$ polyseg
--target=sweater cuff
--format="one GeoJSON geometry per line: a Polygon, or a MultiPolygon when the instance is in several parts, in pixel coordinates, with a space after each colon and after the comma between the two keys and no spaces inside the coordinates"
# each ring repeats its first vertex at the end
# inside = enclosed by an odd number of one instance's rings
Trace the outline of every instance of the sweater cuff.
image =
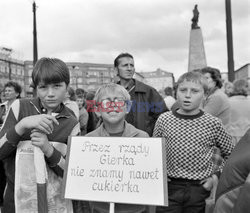
{"type": "Polygon", "coordinates": [[[48,163],[49,167],[53,167],[57,166],[57,165],[59,162],[62,156],[60,152],[56,149],[53,147],[53,152],[51,156],[49,157],[45,157],[46,162],[48,163]]]}
{"type": "Polygon", "coordinates": [[[16,132],[15,127],[11,128],[10,128],[6,135],[7,141],[8,139],[8,143],[9,143],[15,147],[17,146],[20,141],[22,137],[23,136],[21,136],[16,132]]]}

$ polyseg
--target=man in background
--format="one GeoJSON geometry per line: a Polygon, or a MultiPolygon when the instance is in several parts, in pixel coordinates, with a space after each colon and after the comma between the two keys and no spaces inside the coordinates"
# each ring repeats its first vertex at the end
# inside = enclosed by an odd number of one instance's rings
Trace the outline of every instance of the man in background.
{"type": "Polygon", "coordinates": [[[139,81],[133,78],[135,72],[134,59],[132,55],[128,53],[122,53],[116,57],[114,61],[114,66],[120,81],[116,82],[124,87],[129,93],[131,97],[132,105],[130,112],[127,114],[126,119],[127,122],[133,125],[137,128],[147,132],[151,137],[152,135],[155,123],[160,114],[168,110],[163,99],[158,92],[154,88],[139,81]]]}

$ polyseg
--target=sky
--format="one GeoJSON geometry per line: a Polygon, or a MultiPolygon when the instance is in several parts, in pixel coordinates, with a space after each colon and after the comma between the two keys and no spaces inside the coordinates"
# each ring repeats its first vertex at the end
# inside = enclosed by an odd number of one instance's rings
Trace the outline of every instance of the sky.
{"type": "MultiPolygon", "coordinates": [[[[122,52],[129,52],[134,56],[136,72],[154,71],[159,68],[172,73],[176,79],[182,74],[188,70],[189,41],[194,5],[198,3],[199,17],[198,24],[201,28],[204,43],[207,65],[218,68],[222,72],[227,72],[227,51],[226,28],[225,0],[118,0],[36,0],[38,53],[38,57],[56,57],[68,62],[80,62],[113,64],[114,58],[122,52]]],[[[33,25],[32,0],[0,0],[0,47],[5,47],[13,49],[12,57],[21,60],[33,60],[33,25]]],[[[250,62],[250,0],[231,0],[232,12],[233,45],[235,70],[250,62]]]]}

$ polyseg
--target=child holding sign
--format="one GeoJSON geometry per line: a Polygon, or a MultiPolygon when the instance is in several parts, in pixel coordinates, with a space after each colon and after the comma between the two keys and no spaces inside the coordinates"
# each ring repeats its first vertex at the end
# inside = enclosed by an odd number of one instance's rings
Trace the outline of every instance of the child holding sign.
{"type": "MultiPolygon", "coordinates": [[[[110,83],[99,88],[96,93],[94,99],[96,103],[96,114],[102,118],[102,124],[95,130],[87,134],[86,136],[93,137],[145,137],[149,137],[147,133],[143,131],[136,128],[130,124],[125,121],[125,117],[129,110],[129,106],[130,96],[126,89],[118,84],[110,83]]],[[[121,211],[124,212],[134,213],[143,212],[147,207],[141,205],[121,204],[115,204],[115,212],[118,213],[121,211]]],[[[109,203],[97,202],[91,202],[91,208],[96,212],[101,213],[105,213],[109,211],[109,203]]]]}
{"type": "Polygon", "coordinates": [[[2,213],[26,212],[62,212],[67,213],[72,212],[72,202],[61,198],[62,180],[65,159],[67,139],[69,135],[76,135],[80,132],[79,124],[71,110],[64,106],[63,101],[65,97],[70,79],[69,71],[65,63],[59,59],[41,58],[36,64],[33,71],[32,76],[34,87],[37,93],[37,98],[31,99],[16,100],[12,105],[7,116],[6,120],[0,133],[0,160],[4,161],[7,179],[7,187],[5,193],[2,213]]]}
{"type": "Polygon", "coordinates": [[[206,79],[199,72],[189,72],[182,75],[177,82],[177,100],[180,106],[174,111],[166,112],[159,117],[156,123],[154,131],[154,137],[164,137],[166,140],[167,154],[166,152],[168,177],[169,179],[168,185],[169,207],[157,207],[157,212],[162,213],[169,212],[182,213],[186,212],[201,213],[205,212],[205,200],[209,195],[214,183],[221,171],[224,163],[215,171],[215,165],[212,159],[214,147],[218,147],[220,149],[223,159],[226,160],[230,154],[233,148],[231,137],[225,130],[220,120],[205,112],[200,109],[200,105],[208,88],[206,79]]]}

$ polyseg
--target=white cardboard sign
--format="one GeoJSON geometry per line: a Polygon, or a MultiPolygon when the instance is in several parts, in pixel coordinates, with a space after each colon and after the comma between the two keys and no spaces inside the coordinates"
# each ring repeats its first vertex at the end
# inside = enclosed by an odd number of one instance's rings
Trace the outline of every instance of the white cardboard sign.
{"type": "Polygon", "coordinates": [[[70,138],[68,145],[68,152],[66,160],[66,167],[64,175],[64,196],[67,199],[82,200],[136,204],[155,205],[168,205],[167,188],[167,179],[165,145],[162,138],[138,138],[116,137],[91,137],[75,136],[70,138]]]}

